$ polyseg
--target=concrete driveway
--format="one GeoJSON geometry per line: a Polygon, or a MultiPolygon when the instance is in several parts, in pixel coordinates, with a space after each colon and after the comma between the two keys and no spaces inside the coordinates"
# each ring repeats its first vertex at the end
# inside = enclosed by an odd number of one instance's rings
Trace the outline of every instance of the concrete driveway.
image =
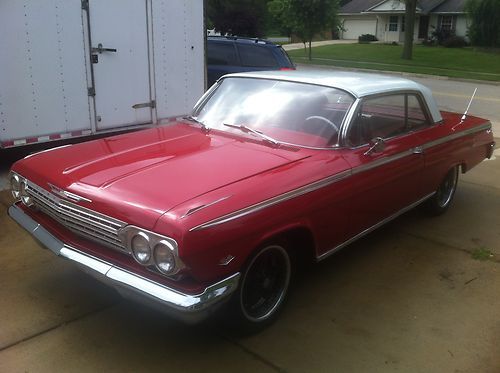
{"type": "MultiPolygon", "coordinates": [[[[486,161],[461,178],[453,205],[444,216],[429,219],[420,209],[415,209],[314,267],[300,278],[280,319],[268,329],[253,337],[239,338],[216,322],[190,327],[175,322],[156,312],[121,299],[116,293],[45,250],[5,214],[11,199],[7,191],[0,191],[0,372],[108,371],[253,372],[500,372],[500,318],[500,218],[500,152],[497,148],[494,159],[486,161]]],[[[8,168],[5,159],[0,159],[3,169],[8,168]]]]}

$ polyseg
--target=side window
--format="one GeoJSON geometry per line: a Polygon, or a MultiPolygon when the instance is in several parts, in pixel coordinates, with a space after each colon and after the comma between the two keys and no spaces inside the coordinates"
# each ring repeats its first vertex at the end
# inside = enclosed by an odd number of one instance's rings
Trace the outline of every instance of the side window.
{"type": "Polygon", "coordinates": [[[243,44],[238,44],[237,46],[243,66],[258,67],[276,67],[277,63],[272,51],[268,48],[252,44],[247,45],[243,44]]]}
{"type": "Polygon", "coordinates": [[[406,128],[405,121],[405,94],[398,94],[365,99],[358,113],[354,122],[351,126],[348,138],[350,145],[355,146],[366,144],[375,137],[389,138],[405,132],[406,128]]]}
{"type": "Polygon", "coordinates": [[[421,103],[420,99],[415,95],[410,95],[409,93],[408,97],[408,121],[407,125],[409,131],[417,130],[425,127],[429,125],[429,122],[426,115],[421,103]]]}
{"type": "Polygon", "coordinates": [[[207,63],[213,65],[237,65],[237,61],[236,52],[233,43],[217,43],[207,42],[207,63]]]}
{"type": "Polygon", "coordinates": [[[380,137],[386,139],[426,127],[429,123],[421,102],[417,95],[400,93],[402,94],[397,94],[365,99],[362,104],[354,121],[350,127],[348,137],[348,143],[352,146],[357,146],[369,143],[373,138],[380,137]]]}

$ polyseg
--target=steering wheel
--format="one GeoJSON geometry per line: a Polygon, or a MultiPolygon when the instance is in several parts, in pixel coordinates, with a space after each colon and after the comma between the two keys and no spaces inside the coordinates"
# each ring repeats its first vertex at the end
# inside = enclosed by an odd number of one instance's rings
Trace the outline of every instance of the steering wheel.
{"type": "Polygon", "coordinates": [[[339,129],[337,125],[328,119],[322,116],[314,115],[312,116],[310,116],[305,119],[306,122],[310,120],[317,119],[325,122],[329,125],[333,127],[338,133],[339,131],[339,129]]]}

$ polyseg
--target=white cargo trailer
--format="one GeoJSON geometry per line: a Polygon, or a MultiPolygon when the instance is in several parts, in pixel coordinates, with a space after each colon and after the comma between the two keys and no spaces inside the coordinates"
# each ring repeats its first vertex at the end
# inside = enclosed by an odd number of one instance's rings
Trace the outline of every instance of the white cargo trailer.
{"type": "Polygon", "coordinates": [[[139,127],[157,125],[164,119],[187,113],[205,89],[205,69],[203,1],[198,0],[0,0],[0,148],[4,148],[77,136],[84,136],[139,127]]]}

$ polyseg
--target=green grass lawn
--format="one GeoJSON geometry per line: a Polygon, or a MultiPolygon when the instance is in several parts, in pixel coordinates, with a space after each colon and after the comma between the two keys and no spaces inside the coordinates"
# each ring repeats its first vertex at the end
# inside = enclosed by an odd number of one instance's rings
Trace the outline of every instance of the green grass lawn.
{"type": "Polygon", "coordinates": [[[378,44],[338,44],[312,48],[312,61],[308,60],[303,49],[289,51],[288,53],[296,63],[306,63],[378,70],[407,72],[472,79],[500,81],[500,53],[493,53],[478,51],[471,48],[457,48],[429,47],[421,45],[415,45],[413,51],[413,60],[401,60],[402,46],[378,44]]]}

